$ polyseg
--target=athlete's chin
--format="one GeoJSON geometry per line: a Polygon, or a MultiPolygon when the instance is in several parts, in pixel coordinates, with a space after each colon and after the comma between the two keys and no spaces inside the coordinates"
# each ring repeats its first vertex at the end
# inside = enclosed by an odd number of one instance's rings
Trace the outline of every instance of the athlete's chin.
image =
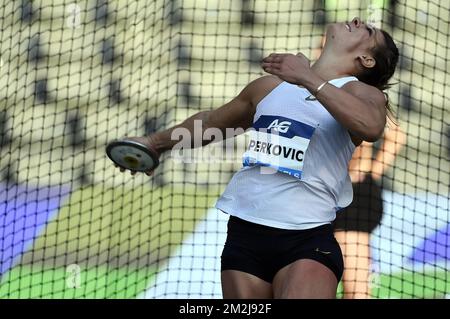
{"type": "Polygon", "coordinates": [[[342,31],[339,23],[335,23],[333,24],[329,24],[327,27],[326,31],[326,35],[327,39],[335,39],[338,37],[342,37],[342,31]]]}
{"type": "Polygon", "coordinates": [[[340,29],[343,27],[341,27],[342,23],[330,23],[332,24],[328,24],[326,30],[328,32],[336,32],[340,29]]]}

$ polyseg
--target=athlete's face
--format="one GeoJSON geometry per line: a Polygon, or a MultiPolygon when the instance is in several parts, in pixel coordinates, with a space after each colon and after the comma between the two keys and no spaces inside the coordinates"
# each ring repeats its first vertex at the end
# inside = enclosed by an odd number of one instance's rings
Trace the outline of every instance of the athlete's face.
{"type": "Polygon", "coordinates": [[[372,49],[377,46],[380,41],[383,41],[383,36],[379,29],[365,23],[358,18],[354,18],[351,22],[346,22],[331,24],[327,27],[326,41],[336,54],[348,54],[353,56],[351,57],[360,57],[364,66],[371,67],[375,61],[372,56],[372,49]]]}

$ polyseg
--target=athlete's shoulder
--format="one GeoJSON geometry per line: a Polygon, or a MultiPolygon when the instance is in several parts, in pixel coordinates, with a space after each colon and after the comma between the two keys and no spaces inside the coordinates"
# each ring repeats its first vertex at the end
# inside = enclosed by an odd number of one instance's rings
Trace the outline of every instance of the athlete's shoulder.
{"type": "Polygon", "coordinates": [[[350,81],[341,87],[346,91],[356,96],[361,97],[365,97],[370,99],[384,107],[386,103],[386,98],[383,92],[377,88],[373,86],[360,81],[350,81]]]}
{"type": "Polygon", "coordinates": [[[261,90],[270,89],[270,90],[274,88],[283,82],[284,81],[277,76],[273,75],[266,75],[253,80],[249,85],[253,88],[261,90]]]}
{"type": "Polygon", "coordinates": [[[256,79],[249,83],[245,89],[246,93],[250,98],[253,104],[256,105],[267,95],[279,85],[284,81],[276,76],[272,75],[268,75],[256,79]]]}

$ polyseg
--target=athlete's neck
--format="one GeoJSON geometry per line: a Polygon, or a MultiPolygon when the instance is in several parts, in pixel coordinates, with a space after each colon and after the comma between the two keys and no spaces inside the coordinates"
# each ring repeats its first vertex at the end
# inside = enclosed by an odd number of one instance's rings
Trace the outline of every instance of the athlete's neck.
{"type": "Polygon", "coordinates": [[[325,81],[333,80],[334,79],[353,75],[348,71],[348,66],[342,61],[335,59],[331,59],[326,56],[323,53],[320,58],[311,66],[311,69],[320,77],[325,81]]]}

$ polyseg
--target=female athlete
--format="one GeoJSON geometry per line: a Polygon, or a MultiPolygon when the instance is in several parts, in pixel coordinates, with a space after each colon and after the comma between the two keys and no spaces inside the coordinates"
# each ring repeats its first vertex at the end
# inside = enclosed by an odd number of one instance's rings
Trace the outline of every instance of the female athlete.
{"type": "MultiPolygon", "coordinates": [[[[234,99],[217,109],[198,113],[175,127],[143,137],[127,138],[141,143],[160,154],[180,142],[180,137],[171,135],[176,128],[184,128],[193,133],[195,121],[201,120],[203,130],[218,128],[225,133],[227,128],[251,129],[249,146],[243,157],[243,168],[235,174],[216,204],[217,208],[230,215],[227,238],[222,254],[222,289],[224,298],[335,298],[337,286],[343,271],[342,253],[333,233],[332,223],[338,210],[352,202],[352,187],[348,172],[348,165],[355,147],[365,141],[374,142],[383,134],[389,102],[383,92],[395,70],[398,58],[398,51],[392,39],[386,32],[367,25],[357,17],[350,22],[327,25],[326,43],[320,58],[313,66],[303,54],[271,54],[262,60],[262,68],[271,75],[259,78],[248,84],[234,99]]],[[[201,144],[205,145],[213,141],[204,140],[201,144]]]]}

